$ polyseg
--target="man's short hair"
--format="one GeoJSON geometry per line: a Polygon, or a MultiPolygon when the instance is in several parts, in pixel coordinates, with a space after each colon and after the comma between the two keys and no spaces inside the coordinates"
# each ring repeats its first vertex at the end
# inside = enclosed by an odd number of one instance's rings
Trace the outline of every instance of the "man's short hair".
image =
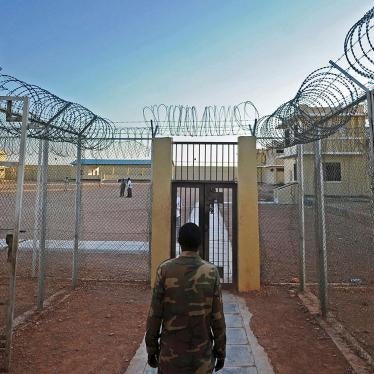
{"type": "Polygon", "coordinates": [[[186,223],[180,228],[178,238],[178,242],[182,248],[183,249],[188,249],[195,250],[197,251],[201,243],[201,234],[200,229],[196,224],[192,223],[186,223]]]}

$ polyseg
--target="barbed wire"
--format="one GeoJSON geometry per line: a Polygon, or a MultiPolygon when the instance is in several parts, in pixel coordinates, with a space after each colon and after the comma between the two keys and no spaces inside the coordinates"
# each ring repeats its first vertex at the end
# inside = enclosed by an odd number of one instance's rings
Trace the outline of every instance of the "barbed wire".
{"type": "Polygon", "coordinates": [[[144,121],[150,128],[152,119],[153,125],[158,127],[157,131],[157,135],[183,136],[212,136],[235,135],[239,133],[248,133],[254,135],[256,130],[256,124],[259,118],[259,114],[257,109],[251,101],[246,101],[237,105],[231,106],[205,106],[201,114],[198,113],[198,109],[194,106],[178,105],[167,105],[163,104],[157,105],[147,106],[143,108],[143,115],[144,121]]]}
{"type": "MultiPolygon", "coordinates": [[[[53,141],[50,151],[61,157],[70,156],[76,150],[66,144],[77,144],[79,139],[83,140],[82,146],[91,152],[91,156],[104,158],[109,155],[120,157],[143,157],[150,154],[150,142],[153,136],[218,136],[248,134],[257,136],[262,146],[279,148],[312,141],[329,136],[342,128],[356,115],[365,116],[365,107],[359,104],[365,99],[365,90],[334,66],[327,66],[316,70],[308,75],[293,98],[280,106],[270,115],[259,118],[258,110],[250,100],[233,106],[205,106],[200,114],[195,106],[179,105],[152,105],[143,108],[144,126],[118,126],[122,124],[136,124],[142,121],[113,122],[96,115],[81,105],[64,100],[46,90],[34,85],[29,84],[7,75],[0,75],[0,93],[5,96],[28,96],[30,100],[30,111],[28,136],[37,139],[47,139],[53,141]]],[[[344,54],[335,61],[340,63],[345,59],[348,64],[346,70],[371,80],[374,78],[374,54],[372,31],[374,24],[374,7],[350,28],[344,42],[344,54]]],[[[0,105],[0,147],[16,154],[20,129],[20,122],[6,122],[6,115],[9,109],[4,101],[0,105]]],[[[12,103],[11,115],[20,116],[22,107],[20,103],[12,103]]]]}
{"type": "Polygon", "coordinates": [[[344,44],[344,53],[349,64],[357,73],[367,78],[372,79],[374,78],[374,72],[373,68],[374,64],[374,41],[370,32],[374,25],[374,8],[372,8],[357,22],[353,25],[347,34],[344,44]]]}
{"type": "MultiPolygon", "coordinates": [[[[110,144],[110,140],[113,138],[114,126],[112,122],[97,115],[79,104],[64,100],[46,90],[35,85],[29,84],[11,76],[7,75],[0,75],[0,94],[4,96],[27,96],[29,99],[29,123],[28,136],[34,138],[41,138],[50,140],[54,142],[72,143],[77,145],[78,141],[82,141],[82,146],[87,149],[104,149],[110,144]]],[[[0,118],[0,127],[3,133],[15,136],[19,135],[20,131],[20,124],[22,109],[22,102],[12,102],[10,108],[8,102],[0,101],[0,111],[2,115],[0,118]],[[6,120],[6,114],[10,114],[14,117],[19,118],[19,121],[11,122],[6,120]]]]}
{"type": "MultiPolygon", "coordinates": [[[[333,65],[318,69],[309,74],[301,85],[294,98],[279,106],[272,114],[263,117],[259,120],[256,134],[260,139],[260,144],[265,147],[276,148],[285,148],[300,143],[306,143],[330,136],[349,123],[354,116],[366,116],[366,107],[361,104],[366,98],[366,92],[355,77],[356,81],[352,80],[338,68],[333,65]]],[[[345,57],[348,65],[344,70],[353,76],[355,72],[360,76],[369,79],[374,79],[373,44],[373,29],[374,7],[357,22],[350,29],[345,39],[344,46],[344,54],[335,62],[340,61],[345,57]]],[[[365,82],[368,88],[372,82],[365,82]]]]}

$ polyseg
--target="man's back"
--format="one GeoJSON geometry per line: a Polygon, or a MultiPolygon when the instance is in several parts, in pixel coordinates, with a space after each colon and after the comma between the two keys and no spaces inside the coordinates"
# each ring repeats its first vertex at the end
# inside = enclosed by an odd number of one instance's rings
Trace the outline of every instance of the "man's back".
{"type": "Polygon", "coordinates": [[[222,302],[218,271],[215,266],[201,259],[195,251],[189,251],[174,259],[166,261],[159,266],[147,326],[146,342],[148,353],[153,354],[158,348],[159,329],[162,323],[161,334],[160,361],[159,365],[160,373],[190,373],[211,373],[213,369],[216,358],[224,358],[226,338],[225,331],[225,322],[222,307],[222,302]],[[214,341],[214,355],[213,352],[213,339],[214,341]]]}

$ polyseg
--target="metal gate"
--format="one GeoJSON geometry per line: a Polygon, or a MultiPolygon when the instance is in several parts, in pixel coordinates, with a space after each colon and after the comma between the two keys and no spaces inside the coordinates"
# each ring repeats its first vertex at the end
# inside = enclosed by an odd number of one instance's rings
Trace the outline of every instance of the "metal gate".
{"type": "Polygon", "coordinates": [[[237,185],[235,179],[236,156],[235,143],[174,143],[174,155],[180,157],[174,157],[174,163],[175,171],[172,186],[172,210],[171,214],[172,224],[171,252],[172,257],[179,256],[181,249],[177,241],[179,228],[184,224],[188,222],[196,223],[200,228],[202,233],[202,245],[200,249],[200,254],[202,258],[216,265],[219,271],[223,285],[228,286],[235,286],[237,273],[237,185]],[[208,158],[207,154],[214,154],[208,158]],[[183,153],[189,156],[182,157],[183,153]]]}

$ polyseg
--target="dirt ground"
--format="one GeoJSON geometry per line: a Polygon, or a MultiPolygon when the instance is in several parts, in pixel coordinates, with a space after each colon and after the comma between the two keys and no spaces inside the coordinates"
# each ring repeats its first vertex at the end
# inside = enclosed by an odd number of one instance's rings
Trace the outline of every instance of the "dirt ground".
{"type": "MultiPolygon", "coordinates": [[[[326,220],[326,231],[328,274],[328,281],[334,283],[349,283],[352,278],[359,278],[364,284],[374,284],[374,253],[372,249],[373,238],[369,218],[363,222],[357,221],[354,215],[338,215],[335,210],[332,211],[328,209],[325,216],[326,220]]],[[[292,278],[298,276],[299,268],[298,221],[298,212],[296,206],[292,205],[264,204],[259,204],[260,237],[261,257],[261,281],[266,284],[284,282],[290,282],[292,278]]],[[[317,281],[317,267],[316,248],[314,228],[314,208],[307,206],[305,210],[305,241],[307,281],[312,282],[317,281]]]]}
{"type": "MultiPolygon", "coordinates": [[[[84,183],[82,198],[82,217],[83,227],[80,239],[94,243],[108,240],[119,244],[108,250],[79,250],[79,279],[96,279],[122,281],[144,281],[148,279],[149,273],[148,231],[149,227],[149,183],[134,183],[133,199],[119,198],[119,185],[115,183],[104,184],[100,187],[96,184],[84,183]],[[127,251],[125,247],[134,240],[144,244],[145,248],[140,251],[127,251]]],[[[50,184],[48,188],[48,208],[47,239],[54,247],[47,252],[46,261],[46,283],[45,290],[47,298],[62,288],[70,286],[71,282],[73,254],[71,249],[62,248],[58,241],[74,241],[74,186],[70,185],[66,192],[62,184],[50,184]]],[[[31,278],[32,250],[23,248],[18,251],[15,317],[36,306],[37,285],[37,278],[31,278]]],[[[33,229],[35,212],[36,184],[26,184],[25,189],[21,229],[27,231],[20,234],[20,240],[33,240],[33,229]]],[[[4,211],[0,216],[0,239],[4,239],[6,233],[3,229],[11,226],[14,208],[14,190],[13,186],[0,185],[0,210],[4,211]]],[[[6,294],[7,286],[7,248],[0,247],[0,297],[6,294]]],[[[5,325],[5,308],[0,308],[0,328],[5,325]]],[[[38,275],[38,258],[36,258],[36,270],[34,274],[38,275]]]]}
{"type": "MultiPolygon", "coordinates": [[[[88,373],[97,374],[117,374],[125,371],[143,338],[150,297],[150,288],[144,284],[101,282],[84,282],[59,304],[57,299],[51,308],[35,316],[27,323],[16,330],[13,343],[12,374],[88,373]]],[[[277,374],[291,374],[295,373],[312,374],[346,374],[351,373],[349,365],[333,343],[303,307],[297,297],[291,297],[288,288],[267,286],[262,291],[242,294],[245,298],[250,311],[253,315],[251,326],[260,343],[266,351],[277,374]]],[[[343,300],[340,295],[337,300],[343,300]]]]}
{"type": "MultiPolygon", "coordinates": [[[[17,277],[16,284],[16,299],[14,313],[14,317],[17,317],[27,311],[32,309],[36,306],[37,290],[37,280],[29,278],[17,277]]],[[[69,282],[66,280],[48,279],[47,284],[45,291],[45,298],[47,299],[51,296],[57,292],[61,290],[67,290],[69,286],[69,282]]],[[[0,278],[0,295],[5,295],[7,292],[7,279],[3,278],[0,278]]],[[[4,327],[5,321],[5,314],[6,310],[3,306],[0,310],[0,329],[4,327]]]]}
{"type": "Polygon", "coordinates": [[[29,322],[16,330],[13,342],[13,352],[11,365],[13,374],[49,374],[53,373],[64,374],[84,373],[91,374],[118,374],[124,372],[137,349],[144,335],[146,318],[148,311],[150,291],[148,285],[102,282],[87,282],[81,284],[67,299],[40,314],[36,314],[29,322]]]}
{"type": "MultiPolygon", "coordinates": [[[[149,271],[149,255],[145,252],[136,253],[116,252],[112,252],[104,253],[97,252],[93,253],[83,253],[80,257],[80,265],[79,276],[81,279],[96,280],[110,280],[118,282],[132,281],[135,282],[143,282],[148,277],[149,271]]],[[[38,279],[27,276],[30,275],[31,253],[27,254],[23,253],[17,265],[18,275],[16,281],[16,298],[14,316],[17,317],[21,314],[35,307],[37,298],[38,286],[38,279]]],[[[48,257],[47,266],[47,275],[45,285],[45,299],[46,299],[62,289],[70,290],[71,286],[71,280],[72,258],[69,254],[61,252],[51,252],[48,257]]],[[[8,291],[8,280],[5,276],[0,276],[0,295],[6,295],[8,291]]],[[[0,310],[0,330],[5,324],[5,313],[6,309],[3,306],[0,310]]]]}
{"type": "Polygon", "coordinates": [[[296,296],[291,297],[287,287],[276,287],[266,286],[259,292],[252,292],[244,295],[249,309],[252,314],[251,327],[259,342],[264,348],[267,353],[275,371],[278,374],[347,374],[352,372],[348,363],[332,341],[318,325],[302,305],[296,296]]]}
{"type": "MultiPolygon", "coordinates": [[[[149,183],[134,183],[134,198],[128,199],[119,197],[119,185],[114,183],[100,185],[84,184],[82,199],[82,215],[83,229],[81,235],[82,240],[91,241],[117,241],[121,243],[132,241],[148,242],[149,218],[149,183]]],[[[349,283],[352,278],[358,278],[365,285],[374,285],[372,238],[367,214],[358,214],[358,210],[364,211],[365,207],[361,203],[358,207],[341,203],[327,201],[328,208],[326,212],[328,261],[328,278],[330,282],[349,283]]],[[[265,203],[272,199],[272,190],[263,185],[259,192],[259,199],[265,201],[259,205],[261,249],[261,279],[264,284],[287,282],[298,276],[298,213],[295,205],[281,205],[265,203]]],[[[149,272],[149,251],[127,252],[120,249],[111,251],[81,251],[79,258],[79,277],[88,279],[117,280],[125,281],[134,280],[145,281],[149,272]]],[[[347,329],[361,341],[368,351],[374,354],[373,293],[355,292],[358,288],[353,291],[338,289],[330,290],[330,307],[347,329]]],[[[64,191],[63,185],[51,185],[48,194],[48,240],[74,240],[74,185],[69,186],[68,191],[64,191]]],[[[65,287],[69,289],[72,265],[72,252],[55,250],[49,252],[47,259],[47,274],[46,297],[65,287]]],[[[30,279],[31,251],[24,250],[19,252],[17,288],[16,316],[34,307],[36,300],[36,281],[30,279]]],[[[309,205],[305,207],[306,215],[306,257],[307,281],[313,282],[317,280],[313,208],[309,205]]],[[[22,227],[27,232],[21,235],[21,239],[32,239],[35,209],[35,184],[25,187],[22,227]]],[[[14,192],[2,189],[0,196],[0,207],[6,212],[13,212],[14,192]]],[[[8,228],[12,215],[2,214],[0,218],[0,228],[8,228]]],[[[89,304],[88,298],[95,298],[94,292],[87,295],[81,289],[73,293],[89,304]]],[[[4,276],[6,262],[4,251],[0,251],[0,276],[4,276]]],[[[257,300],[264,300],[263,309],[266,310],[265,300],[270,301],[273,296],[259,294],[257,300]]],[[[109,303],[115,291],[108,288],[108,296],[102,297],[109,303]]],[[[278,303],[282,309],[282,296],[274,296],[274,303],[278,303]]],[[[80,312],[77,301],[72,307],[75,313],[83,313],[84,307],[80,312]]],[[[189,213],[189,204],[182,208],[182,216],[189,213]]],[[[5,284],[0,278],[0,290],[3,294],[5,284]]],[[[57,307],[63,321],[64,312],[57,307]]],[[[6,231],[0,231],[1,240],[6,231]]],[[[0,313],[0,324],[4,319],[0,313]]],[[[289,300],[284,298],[287,305],[289,300]]],[[[35,328],[35,334],[39,331],[35,328]]]]}
{"type": "Polygon", "coordinates": [[[374,287],[329,287],[329,301],[330,309],[335,316],[360,343],[365,350],[374,357],[374,287]]]}

